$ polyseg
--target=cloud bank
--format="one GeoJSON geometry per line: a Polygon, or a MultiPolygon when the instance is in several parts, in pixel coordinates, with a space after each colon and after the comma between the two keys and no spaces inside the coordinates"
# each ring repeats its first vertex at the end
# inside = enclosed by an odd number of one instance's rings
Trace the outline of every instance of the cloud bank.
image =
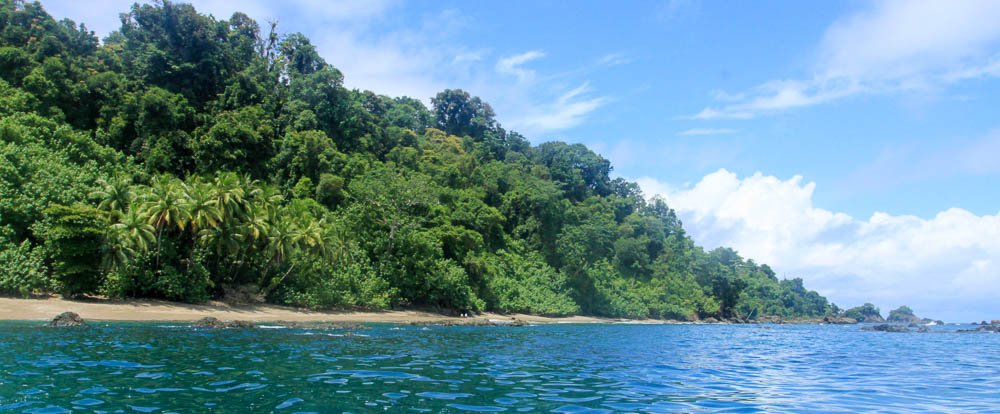
{"type": "Polygon", "coordinates": [[[783,277],[803,277],[807,284],[843,307],[854,306],[869,301],[881,306],[884,313],[905,303],[923,315],[957,321],[988,319],[1000,314],[1000,302],[996,302],[996,292],[1000,290],[1000,214],[979,216],[959,208],[946,209],[929,218],[877,212],[865,220],[814,206],[812,198],[817,185],[798,176],[785,180],[759,173],[743,178],[721,168],[690,187],[676,188],[647,177],[636,180],[648,195],[662,195],[679,214],[692,237],[705,247],[731,246],[745,256],[770,265],[783,277]]]}
{"type": "Polygon", "coordinates": [[[859,94],[881,94],[934,89],[947,85],[976,78],[1000,76],[1000,24],[1000,2],[988,0],[960,0],[950,1],[917,0],[913,1],[876,1],[870,8],[837,20],[828,27],[817,47],[811,77],[802,79],[779,79],[771,80],[741,93],[726,96],[737,99],[718,99],[720,106],[707,107],[691,117],[697,119],[745,119],[794,108],[815,105],[859,94]]]}

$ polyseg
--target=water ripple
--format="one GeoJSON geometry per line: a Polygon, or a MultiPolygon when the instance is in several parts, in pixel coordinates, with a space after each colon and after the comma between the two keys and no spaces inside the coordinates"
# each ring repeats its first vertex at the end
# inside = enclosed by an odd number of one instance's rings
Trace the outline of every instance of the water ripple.
{"type": "Polygon", "coordinates": [[[770,411],[848,412],[867,411],[916,412],[1000,412],[1000,335],[954,334],[959,327],[935,327],[936,334],[878,334],[840,326],[774,326],[767,330],[749,326],[541,326],[528,329],[505,328],[372,326],[366,338],[307,336],[294,329],[209,331],[135,323],[108,324],[75,331],[43,330],[34,324],[7,322],[0,325],[0,412],[198,412],[236,406],[293,412],[369,411],[476,412],[747,412],[770,411]]]}

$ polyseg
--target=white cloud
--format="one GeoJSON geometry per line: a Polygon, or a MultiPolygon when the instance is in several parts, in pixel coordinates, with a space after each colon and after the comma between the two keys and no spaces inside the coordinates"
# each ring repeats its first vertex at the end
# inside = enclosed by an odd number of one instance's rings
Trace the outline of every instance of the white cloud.
{"type": "Polygon", "coordinates": [[[486,51],[473,51],[471,52],[467,52],[456,54],[452,60],[452,64],[458,64],[468,62],[478,62],[483,60],[486,53],[486,51]]]}
{"type": "Polygon", "coordinates": [[[532,70],[523,68],[522,65],[531,61],[545,57],[547,55],[542,51],[538,50],[534,50],[523,53],[503,58],[498,61],[496,65],[496,69],[498,73],[502,74],[515,76],[522,82],[533,79],[535,72],[532,70]]]}
{"type": "Polygon", "coordinates": [[[578,87],[566,92],[559,96],[552,102],[535,107],[527,116],[515,120],[515,124],[520,125],[523,131],[529,133],[536,133],[570,128],[581,124],[586,116],[607,102],[607,97],[585,97],[589,89],[589,84],[585,83],[578,87]]]}
{"type": "Polygon", "coordinates": [[[804,183],[801,175],[785,180],[759,173],[743,178],[721,168],[692,186],[676,188],[647,177],[637,180],[647,194],[661,194],[679,214],[692,237],[706,247],[731,246],[745,256],[770,265],[781,275],[806,279],[807,286],[817,290],[842,306],[849,306],[872,300],[885,311],[905,303],[924,315],[965,321],[1000,314],[1000,302],[995,301],[995,294],[1000,288],[1000,214],[978,216],[958,207],[945,210],[928,219],[905,215],[897,216],[879,212],[864,220],[813,206],[814,182],[804,183]]]}
{"type": "Polygon", "coordinates": [[[722,135],[733,134],[738,132],[738,130],[727,128],[692,128],[680,132],[676,135],[685,136],[699,136],[722,135]]]}
{"type": "Polygon", "coordinates": [[[988,0],[960,0],[952,1],[916,0],[875,2],[871,8],[840,19],[829,26],[817,48],[815,64],[810,78],[771,81],[739,94],[714,93],[716,96],[733,97],[738,99],[717,99],[724,105],[706,108],[691,118],[699,119],[733,118],[742,119],[799,107],[810,106],[859,94],[879,94],[938,88],[953,83],[975,78],[1000,76],[1000,24],[1000,2],[988,0]]]}
{"type": "Polygon", "coordinates": [[[631,63],[631,60],[623,53],[612,53],[602,56],[598,61],[598,65],[616,66],[631,63]]]}

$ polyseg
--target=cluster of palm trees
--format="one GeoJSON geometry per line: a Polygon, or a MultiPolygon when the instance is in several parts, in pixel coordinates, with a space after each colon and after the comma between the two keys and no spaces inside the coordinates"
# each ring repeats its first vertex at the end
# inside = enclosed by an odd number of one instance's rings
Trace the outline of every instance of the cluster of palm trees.
{"type": "Polygon", "coordinates": [[[306,208],[288,202],[275,188],[244,176],[229,172],[206,178],[194,176],[184,180],[168,175],[154,176],[147,185],[133,183],[133,177],[121,176],[98,181],[97,189],[90,195],[109,224],[105,240],[104,268],[109,272],[148,267],[157,270],[167,261],[189,267],[200,257],[210,257],[204,264],[211,269],[213,280],[227,284],[256,283],[265,294],[277,287],[296,267],[289,259],[298,253],[334,256],[328,247],[340,245],[331,240],[339,235],[327,225],[327,217],[318,217],[306,208]],[[174,257],[165,257],[163,245],[169,237],[179,246],[174,257]]]}

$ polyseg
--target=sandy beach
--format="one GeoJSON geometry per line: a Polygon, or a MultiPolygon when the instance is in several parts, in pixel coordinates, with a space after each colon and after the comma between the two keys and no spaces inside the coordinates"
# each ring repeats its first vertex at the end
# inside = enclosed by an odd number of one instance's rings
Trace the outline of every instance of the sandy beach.
{"type": "MultiPolygon", "coordinates": [[[[442,322],[471,319],[453,317],[429,312],[406,310],[398,310],[379,312],[350,311],[334,312],[315,311],[270,305],[234,306],[219,302],[211,302],[204,304],[188,304],[154,300],[109,301],[105,300],[68,300],[56,297],[37,299],[0,298],[0,320],[47,320],[62,312],[69,311],[78,313],[84,320],[105,321],[192,321],[207,317],[213,317],[223,320],[318,322],[386,323],[429,322],[442,322]]],[[[533,323],[607,323],[624,322],[619,320],[581,316],[554,318],[523,314],[503,315],[486,313],[475,317],[478,319],[507,320],[515,319],[533,323]]]]}

